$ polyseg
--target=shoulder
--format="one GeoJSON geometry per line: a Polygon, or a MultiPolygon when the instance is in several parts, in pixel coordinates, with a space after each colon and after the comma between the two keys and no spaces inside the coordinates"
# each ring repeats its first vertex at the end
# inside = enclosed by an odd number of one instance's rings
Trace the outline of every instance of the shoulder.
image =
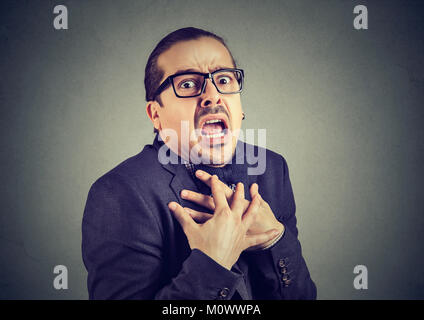
{"type": "Polygon", "coordinates": [[[145,145],[143,149],[137,154],[123,161],[113,168],[96,179],[89,189],[86,203],[86,207],[92,211],[100,211],[98,209],[113,208],[108,211],[119,212],[126,208],[131,210],[125,210],[129,212],[136,208],[139,212],[142,207],[147,208],[145,197],[152,184],[155,179],[160,179],[160,175],[164,175],[164,171],[157,159],[157,150],[151,145],[145,145]]]}
{"type": "Polygon", "coordinates": [[[136,185],[145,180],[148,179],[148,176],[163,170],[157,159],[157,150],[151,145],[145,145],[142,151],[135,155],[123,161],[113,168],[101,176],[93,183],[93,187],[101,185],[121,184],[136,185]]]}
{"type": "Polygon", "coordinates": [[[131,243],[140,236],[141,229],[146,234],[152,230],[157,231],[159,227],[154,212],[147,202],[145,196],[145,188],[149,188],[149,183],[143,182],[148,180],[148,174],[156,166],[157,160],[157,155],[156,150],[150,145],[146,145],[141,152],[127,159],[97,179],[91,186],[86,201],[82,223],[83,227],[83,233],[86,239],[90,238],[89,232],[100,232],[102,236],[106,236],[112,239],[118,239],[127,243],[131,243]],[[92,230],[94,226],[97,231],[92,230]]]}

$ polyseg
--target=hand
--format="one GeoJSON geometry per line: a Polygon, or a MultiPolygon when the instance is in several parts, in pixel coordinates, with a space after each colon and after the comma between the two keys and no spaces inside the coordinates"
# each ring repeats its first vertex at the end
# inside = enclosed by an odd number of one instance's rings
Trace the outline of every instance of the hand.
{"type": "Polygon", "coordinates": [[[259,200],[256,196],[249,205],[246,211],[244,209],[244,188],[242,183],[238,183],[234,194],[232,198],[231,206],[228,204],[224,189],[222,184],[216,176],[211,176],[210,181],[214,204],[214,215],[203,224],[197,224],[189,214],[176,202],[171,202],[169,206],[182,227],[187,237],[191,249],[199,249],[221,265],[230,270],[238,259],[242,251],[248,248],[273,239],[278,235],[278,231],[273,229],[258,234],[248,235],[247,231],[257,217],[259,204],[259,200]]]}
{"type": "MultiPolygon", "coordinates": [[[[259,202],[259,217],[250,227],[248,231],[248,235],[262,233],[272,229],[277,229],[281,235],[284,231],[284,225],[277,220],[268,203],[259,195],[259,186],[255,183],[250,186],[250,194],[252,199],[258,196],[259,202]]],[[[214,199],[210,196],[196,192],[187,190],[182,190],[181,195],[182,198],[196,203],[212,211],[215,211],[214,199]]],[[[203,223],[209,220],[214,215],[204,212],[198,211],[185,207],[184,209],[191,215],[196,222],[203,223]]],[[[211,187],[211,175],[206,172],[201,170],[196,170],[196,177],[210,187],[211,187]]],[[[227,201],[230,203],[233,199],[235,193],[224,183],[218,180],[224,190],[227,201]]],[[[259,244],[255,247],[251,247],[250,250],[264,248],[274,241],[272,240],[259,244]]],[[[249,206],[251,202],[243,198],[243,212],[245,212],[249,206]]]]}

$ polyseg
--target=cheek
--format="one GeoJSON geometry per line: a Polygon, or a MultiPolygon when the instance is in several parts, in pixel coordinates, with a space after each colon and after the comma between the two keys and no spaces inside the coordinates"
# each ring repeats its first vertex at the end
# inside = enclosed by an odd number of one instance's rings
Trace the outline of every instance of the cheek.
{"type": "Polygon", "coordinates": [[[240,97],[236,97],[231,105],[231,111],[233,120],[233,124],[237,126],[240,126],[242,119],[242,107],[240,97]]]}
{"type": "Polygon", "coordinates": [[[230,98],[232,99],[228,101],[228,102],[230,106],[233,111],[233,113],[241,112],[242,108],[241,99],[240,94],[230,98]]]}
{"type": "Polygon", "coordinates": [[[186,127],[188,126],[191,131],[194,126],[193,120],[194,118],[195,105],[193,107],[188,104],[182,104],[179,100],[178,103],[174,102],[173,104],[167,103],[169,104],[164,105],[162,112],[161,118],[162,122],[162,126],[165,128],[171,128],[175,130],[179,133],[181,130],[182,123],[184,120],[183,126],[186,127]]]}

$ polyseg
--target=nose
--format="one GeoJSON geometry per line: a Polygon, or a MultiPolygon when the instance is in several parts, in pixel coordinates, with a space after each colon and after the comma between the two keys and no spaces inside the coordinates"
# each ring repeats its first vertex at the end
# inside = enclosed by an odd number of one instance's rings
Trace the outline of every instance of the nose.
{"type": "Polygon", "coordinates": [[[203,93],[200,97],[201,97],[201,104],[200,102],[201,107],[205,108],[206,107],[213,107],[221,103],[221,98],[220,94],[214,84],[213,84],[211,79],[206,79],[205,89],[203,93]]]}

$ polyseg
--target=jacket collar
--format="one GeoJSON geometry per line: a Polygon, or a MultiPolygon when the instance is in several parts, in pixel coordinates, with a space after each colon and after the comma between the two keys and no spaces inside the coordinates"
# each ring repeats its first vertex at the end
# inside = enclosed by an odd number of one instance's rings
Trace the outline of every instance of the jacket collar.
{"type": "MultiPolygon", "coordinates": [[[[188,204],[188,203],[180,197],[181,190],[186,189],[195,191],[199,191],[193,179],[184,164],[182,158],[175,154],[172,154],[179,160],[177,164],[171,162],[164,164],[160,163],[162,167],[173,175],[169,184],[169,186],[173,191],[178,200],[179,203],[184,206],[188,204]]],[[[153,147],[159,152],[160,148],[165,148],[165,152],[172,152],[164,143],[160,138],[159,134],[157,133],[153,143],[153,147]]]]}

